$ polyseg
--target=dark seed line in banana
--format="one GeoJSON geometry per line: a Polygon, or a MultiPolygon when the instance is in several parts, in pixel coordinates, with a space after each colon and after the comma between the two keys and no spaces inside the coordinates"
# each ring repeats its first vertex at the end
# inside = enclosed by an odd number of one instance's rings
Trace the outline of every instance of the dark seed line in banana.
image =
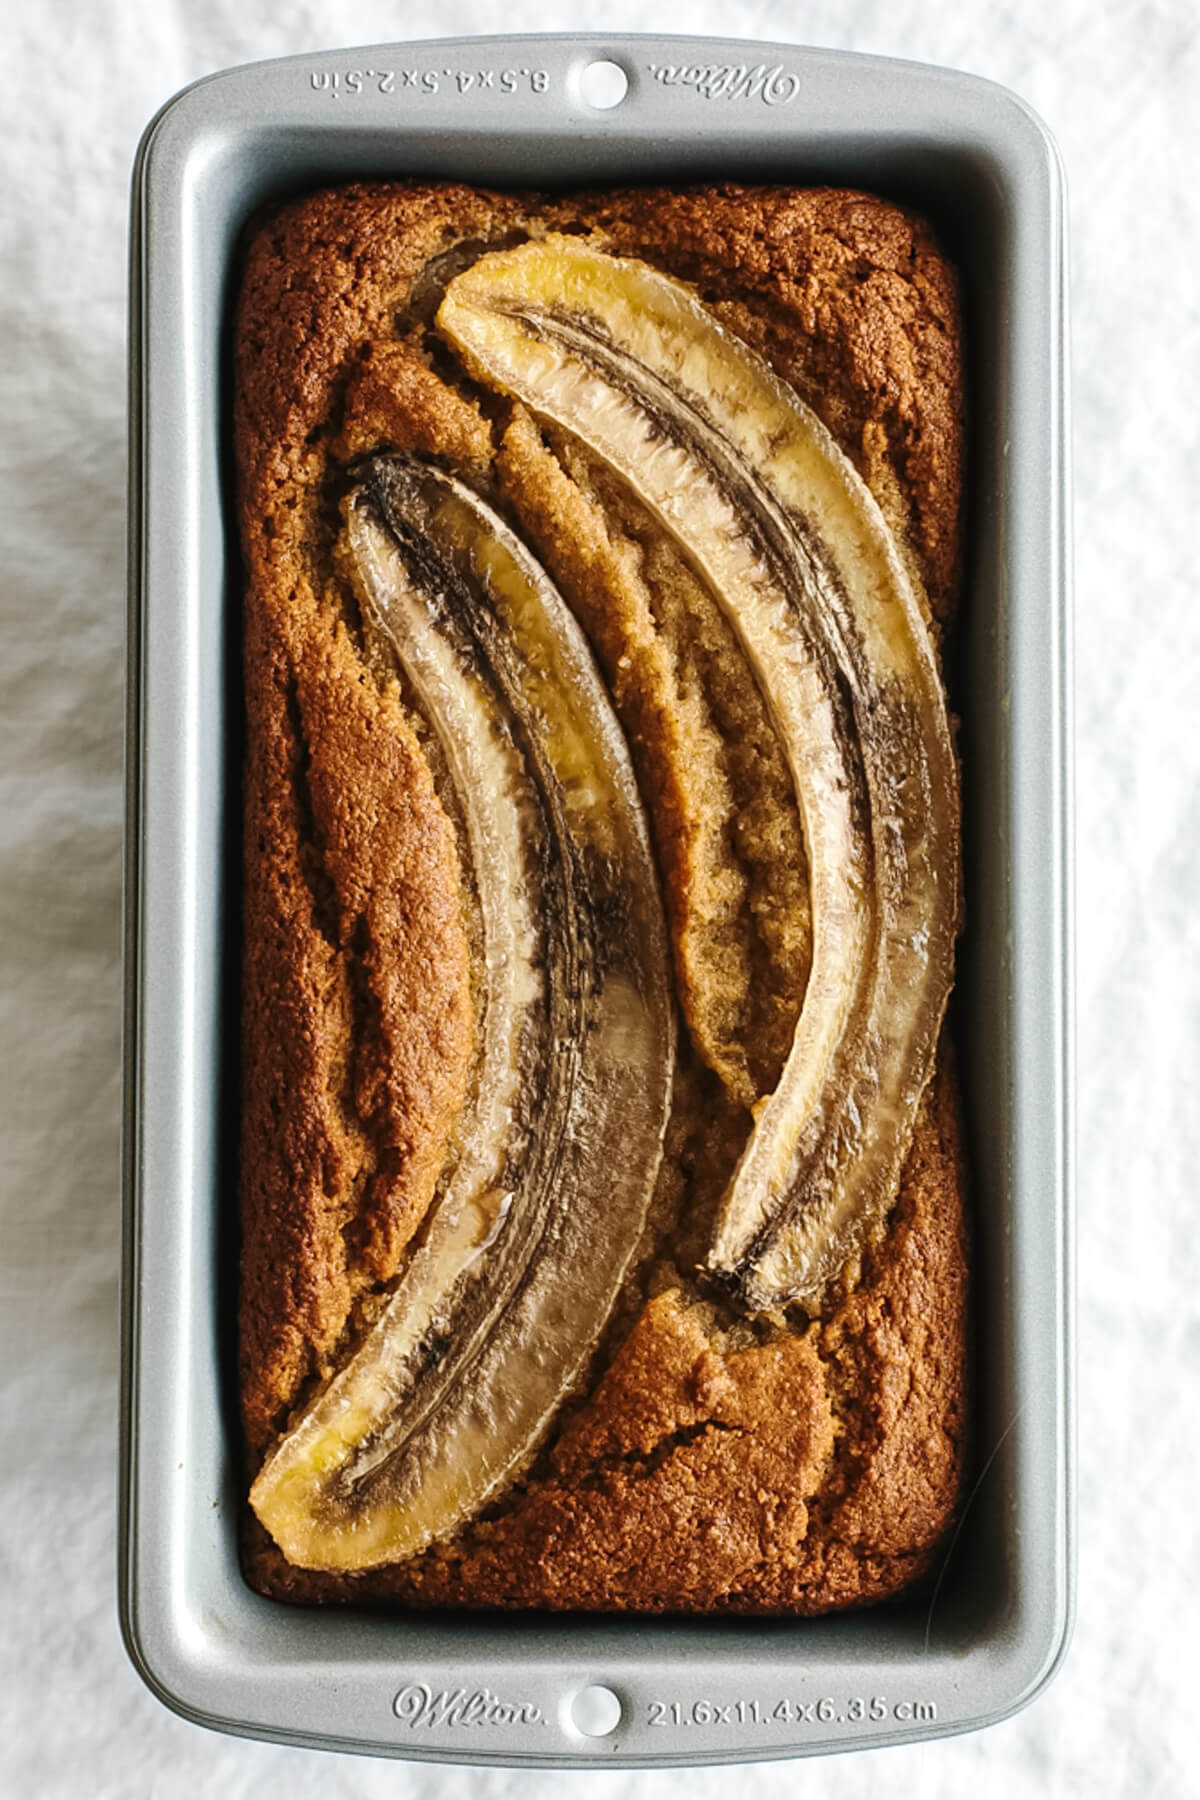
{"type": "Polygon", "coordinates": [[[768,704],[792,771],[810,863],[814,958],[795,1036],[777,1088],[762,1106],[720,1213],[708,1267],[732,1283],[750,1310],[771,1312],[798,1300],[814,1308],[881,1224],[897,1188],[951,984],[958,894],[957,773],[936,659],[921,611],[878,505],[822,424],[752,351],[720,326],[685,287],[639,262],[608,256],[578,239],[550,238],[484,257],[449,284],[437,322],[471,372],[576,436],[626,481],[689,555],[732,621],[768,704]]]}
{"type": "Polygon", "coordinates": [[[580,632],[545,574],[498,516],[455,479],[401,457],[377,458],[346,505],[346,550],[364,616],[391,641],[402,670],[438,736],[464,822],[484,939],[479,1072],[461,1156],[389,1303],[358,1352],[278,1446],[251,1490],[255,1511],[293,1564],[333,1571],[397,1561],[455,1530],[527,1461],[602,1331],[643,1225],[661,1158],[673,1077],[674,1027],[666,936],[647,833],[623,740],[580,632]]]}

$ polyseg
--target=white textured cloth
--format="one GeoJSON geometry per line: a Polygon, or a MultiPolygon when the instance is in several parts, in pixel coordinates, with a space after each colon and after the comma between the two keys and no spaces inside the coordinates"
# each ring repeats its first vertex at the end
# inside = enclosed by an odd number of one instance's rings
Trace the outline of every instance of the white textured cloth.
{"type": "Polygon", "coordinates": [[[739,1782],[756,1793],[1008,1800],[1015,1794],[1176,1797],[1197,1792],[1196,1652],[1200,1232],[1195,1228],[1200,1076],[1200,615],[1193,536],[1200,504],[1200,162],[1200,44],[1194,0],[1001,0],[952,6],[936,0],[593,0],[584,22],[565,0],[362,1],[124,0],[107,8],[74,0],[8,1],[0,25],[5,103],[0,321],[1,732],[0,887],[4,1066],[0,1460],[0,1794],[43,1800],[152,1796],[548,1796],[572,1778],[592,1794],[718,1797],[739,1782]],[[748,1771],[552,1775],[457,1770],[336,1757],[219,1737],[177,1720],[144,1690],[119,1645],[115,1592],[121,792],[126,238],[128,174],[141,127],[167,96],[208,71],[264,56],[395,38],[573,28],[679,31],[802,41],[944,63],[998,79],[1030,100],[1057,133],[1071,178],[1076,487],[1079,1073],[1080,1574],[1078,1628],[1064,1671],[1028,1712],[975,1737],[748,1771]]]}

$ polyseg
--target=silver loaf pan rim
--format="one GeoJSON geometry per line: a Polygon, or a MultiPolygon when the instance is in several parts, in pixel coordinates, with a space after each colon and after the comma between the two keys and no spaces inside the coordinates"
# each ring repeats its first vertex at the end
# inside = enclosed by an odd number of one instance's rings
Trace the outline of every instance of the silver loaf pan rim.
{"type": "Polygon", "coordinates": [[[131,237],[124,1218],[119,1611],[129,1656],[163,1703],[201,1725],[282,1742],[427,1760],[536,1766],[649,1767],[789,1757],[946,1735],[1006,1718],[1040,1691],[1065,1655],[1073,1614],[1071,678],[1064,177],[1053,139],[1025,103],[991,82],[934,67],[775,43],[592,34],[419,42],[298,56],[209,76],[172,99],[146,128],[134,168],[131,237]],[[226,324],[238,232],[264,201],[345,179],[408,174],[510,186],[729,179],[860,185],[916,205],[931,218],[964,277],[970,385],[967,585],[950,687],[964,720],[968,918],[958,997],[971,1167],[974,1446],[969,1501],[931,1596],[824,1619],[749,1621],[383,1613],[285,1608],[251,1593],[238,1570],[239,1458],[230,1402],[230,1188],[237,1109],[229,1055],[230,945],[237,928],[236,545],[228,514],[226,324]],[[597,61],[618,64],[629,90],[610,110],[588,105],[583,71],[597,61]],[[577,1695],[596,1686],[615,1694],[619,1720],[609,1730],[577,1695]]]}

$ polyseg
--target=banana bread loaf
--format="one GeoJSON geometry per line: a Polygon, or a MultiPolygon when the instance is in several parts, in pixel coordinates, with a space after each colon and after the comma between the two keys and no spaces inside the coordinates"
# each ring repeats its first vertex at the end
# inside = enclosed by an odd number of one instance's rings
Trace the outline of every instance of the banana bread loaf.
{"type": "Polygon", "coordinates": [[[319,192],[259,223],[249,245],[235,328],[235,437],[246,584],[240,1376],[249,1483],[242,1563],[254,1588],[285,1600],[514,1607],[812,1613],[885,1597],[927,1570],[954,1514],[964,1446],[966,1241],[957,1090],[944,1016],[959,918],[958,775],[938,658],[958,598],[963,382],[954,278],[925,223],[889,202],[849,190],[718,187],[546,196],[390,182],[319,192]]]}

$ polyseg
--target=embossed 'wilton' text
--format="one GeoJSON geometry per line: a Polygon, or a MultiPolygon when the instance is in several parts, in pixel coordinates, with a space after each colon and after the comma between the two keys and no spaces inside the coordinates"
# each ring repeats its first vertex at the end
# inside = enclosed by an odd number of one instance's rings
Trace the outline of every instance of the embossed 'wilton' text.
{"type": "Polygon", "coordinates": [[[482,1725],[503,1726],[545,1724],[545,1718],[541,1709],[533,1703],[505,1702],[485,1688],[469,1691],[465,1689],[433,1691],[426,1683],[409,1683],[396,1694],[393,1704],[395,1715],[411,1728],[449,1728],[482,1725]]]}
{"type": "Polygon", "coordinates": [[[648,70],[660,85],[692,87],[706,98],[731,100],[760,98],[768,105],[786,103],[795,98],[800,86],[800,78],[795,72],[785,72],[781,65],[661,65],[649,64],[648,70]]]}

